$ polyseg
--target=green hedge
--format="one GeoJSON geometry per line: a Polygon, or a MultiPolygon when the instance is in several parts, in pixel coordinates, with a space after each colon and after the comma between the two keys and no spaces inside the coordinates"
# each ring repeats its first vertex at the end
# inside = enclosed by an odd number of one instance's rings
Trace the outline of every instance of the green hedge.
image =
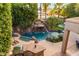
{"type": "Polygon", "coordinates": [[[1,4],[0,5],[0,55],[7,55],[5,54],[9,51],[11,43],[11,38],[12,34],[11,36],[12,32],[11,34],[12,30],[12,23],[11,10],[11,4],[7,4],[3,3],[1,4]]]}
{"type": "Polygon", "coordinates": [[[64,26],[64,22],[63,19],[55,17],[49,17],[47,20],[49,30],[57,30],[55,31],[59,30],[63,30],[64,28],[59,27],[58,25],[63,24],[64,26]]]}
{"type": "Polygon", "coordinates": [[[38,15],[37,10],[37,4],[35,3],[26,3],[28,4],[24,3],[17,3],[19,4],[14,3],[13,5],[12,3],[12,15],[13,19],[12,17],[13,21],[13,27],[18,27],[22,29],[23,27],[23,29],[28,27],[31,26],[32,22],[36,19],[37,19],[37,13],[38,15]]]}

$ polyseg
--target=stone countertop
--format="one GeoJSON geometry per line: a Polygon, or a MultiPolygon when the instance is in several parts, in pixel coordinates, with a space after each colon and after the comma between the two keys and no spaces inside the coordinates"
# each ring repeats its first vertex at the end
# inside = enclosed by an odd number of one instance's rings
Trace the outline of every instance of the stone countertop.
{"type": "Polygon", "coordinates": [[[76,23],[79,24],[79,17],[73,17],[75,18],[70,18],[66,19],[66,22],[76,23]]]}
{"type": "Polygon", "coordinates": [[[41,51],[45,50],[45,48],[39,45],[38,46],[37,44],[35,49],[34,45],[35,46],[34,44],[30,45],[27,45],[25,48],[25,45],[23,50],[26,51],[26,50],[30,51],[34,53],[37,53],[41,51]]]}

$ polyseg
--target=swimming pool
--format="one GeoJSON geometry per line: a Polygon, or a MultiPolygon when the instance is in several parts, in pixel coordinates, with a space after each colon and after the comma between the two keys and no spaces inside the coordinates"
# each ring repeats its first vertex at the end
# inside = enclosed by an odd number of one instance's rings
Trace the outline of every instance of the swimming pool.
{"type": "Polygon", "coordinates": [[[32,39],[32,36],[35,36],[38,41],[43,40],[45,40],[47,38],[51,38],[56,37],[54,38],[59,38],[59,36],[63,36],[63,32],[61,30],[61,33],[56,31],[54,32],[27,32],[22,34],[20,38],[20,39],[24,41],[28,41],[32,39]]]}
{"type": "Polygon", "coordinates": [[[41,40],[43,40],[47,38],[48,34],[48,32],[29,32],[22,34],[20,38],[20,39],[24,41],[28,41],[31,40],[32,36],[36,37],[36,39],[40,41],[41,40]]]}

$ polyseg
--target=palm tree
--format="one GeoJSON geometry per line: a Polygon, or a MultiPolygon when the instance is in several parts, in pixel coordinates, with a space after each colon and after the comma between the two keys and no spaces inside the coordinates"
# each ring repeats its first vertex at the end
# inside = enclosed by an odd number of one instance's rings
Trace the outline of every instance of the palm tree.
{"type": "Polygon", "coordinates": [[[56,3],[56,6],[58,18],[59,18],[62,7],[63,3],[56,3]]]}
{"type": "Polygon", "coordinates": [[[43,9],[45,13],[45,21],[47,17],[47,13],[48,5],[49,7],[50,3],[43,3],[43,9]]]}
{"type": "Polygon", "coordinates": [[[64,5],[61,10],[60,14],[62,15],[65,20],[68,15],[68,13],[66,9],[66,5],[64,5]]]}
{"type": "Polygon", "coordinates": [[[53,14],[53,17],[56,11],[54,7],[53,9],[52,8],[49,13],[52,17],[53,14]]]}
{"type": "Polygon", "coordinates": [[[57,14],[59,19],[60,14],[63,4],[64,3],[56,3],[53,9],[51,10],[53,14],[57,14]]]}

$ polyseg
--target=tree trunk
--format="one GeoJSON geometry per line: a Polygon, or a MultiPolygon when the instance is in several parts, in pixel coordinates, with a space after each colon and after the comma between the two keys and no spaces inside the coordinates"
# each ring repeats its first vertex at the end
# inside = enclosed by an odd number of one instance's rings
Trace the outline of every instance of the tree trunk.
{"type": "Polygon", "coordinates": [[[45,21],[47,17],[46,11],[45,12],[45,21]]]}
{"type": "MultiPolygon", "coordinates": [[[[47,17],[46,16],[47,16],[46,11],[47,13],[47,9],[46,8],[45,12],[45,21],[47,17]]],[[[45,6],[46,7],[46,3],[45,6]]]]}
{"type": "Polygon", "coordinates": [[[60,15],[60,13],[59,15],[60,11],[58,11],[58,19],[60,15]]]}
{"type": "Polygon", "coordinates": [[[59,15],[58,13],[58,17],[59,19],[59,15]]]}
{"type": "Polygon", "coordinates": [[[40,5],[40,19],[42,19],[42,11],[41,2],[40,5]]]}
{"type": "Polygon", "coordinates": [[[58,19],[60,15],[60,7],[58,10],[58,19]]]}

